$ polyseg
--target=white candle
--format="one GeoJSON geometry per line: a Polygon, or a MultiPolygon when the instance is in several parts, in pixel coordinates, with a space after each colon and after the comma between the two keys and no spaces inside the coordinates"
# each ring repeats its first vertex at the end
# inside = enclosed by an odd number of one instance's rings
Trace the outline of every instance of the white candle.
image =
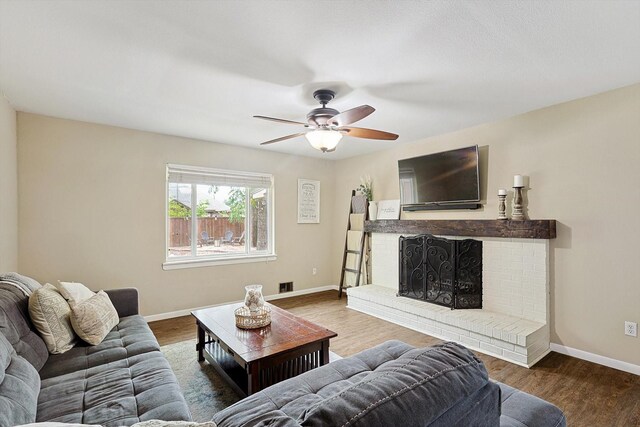
{"type": "Polygon", "coordinates": [[[501,196],[506,196],[507,194],[507,190],[503,188],[500,188],[498,191],[498,195],[501,196]]]}
{"type": "Polygon", "coordinates": [[[524,187],[524,177],[521,175],[516,175],[515,174],[514,179],[513,187],[524,187]]]}

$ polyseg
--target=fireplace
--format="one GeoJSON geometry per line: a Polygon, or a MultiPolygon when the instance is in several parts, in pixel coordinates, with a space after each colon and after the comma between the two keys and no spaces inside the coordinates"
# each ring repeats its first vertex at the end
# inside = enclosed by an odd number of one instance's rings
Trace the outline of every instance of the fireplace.
{"type": "Polygon", "coordinates": [[[550,332],[549,321],[550,240],[556,238],[556,220],[380,220],[365,222],[364,231],[371,233],[371,284],[347,289],[348,307],[443,340],[458,342],[475,351],[487,354],[527,367],[533,366],[550,351],[550,332]],[[462,242],[466,239],[474,239],[483,246],[477,256],[477,277],[482,276],[482,291],[476,302],[482,301],[482,309],[470,310],[455,310],[439,305],[426,303],[426,274],[422,283],[417,276],[426,271],[423,258],[425,241],[412,239],[404,243],[414,243],[421,256],[413,255],[413,265],[419,267],[411,282],[402,277],[411,275],[400,254],[409,248],[402,249],[401,242],[410,236],[417,237],[425,234],[438,236],[462,242]],[[399,290],[418,299],[399,296],[399,290]],[[406,272],[400,274],[401,268],[406,272]]]}
{"type": "Polygon", "coordinates": [[[452,309],[482,309],[482,242],[474,239],[452,240],[427,234],[408,237],[400,236],[400,275],[398,295],[428,302],[448,307],[452,309]]]}

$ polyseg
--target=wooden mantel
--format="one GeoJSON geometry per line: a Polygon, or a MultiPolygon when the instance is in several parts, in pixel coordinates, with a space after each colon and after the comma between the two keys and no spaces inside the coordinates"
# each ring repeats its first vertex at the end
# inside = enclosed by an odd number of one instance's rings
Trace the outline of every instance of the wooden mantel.
{"type": "Polygon", "coordinates": [[[551,239],[556,238],[556,220],[526,220],[522,221],[504,220],[377,220],[375,221],[366,221],[364,228],[365,232],[380,233],[413,234],[427,234],[451,236],[520,238],[551,239]]]}

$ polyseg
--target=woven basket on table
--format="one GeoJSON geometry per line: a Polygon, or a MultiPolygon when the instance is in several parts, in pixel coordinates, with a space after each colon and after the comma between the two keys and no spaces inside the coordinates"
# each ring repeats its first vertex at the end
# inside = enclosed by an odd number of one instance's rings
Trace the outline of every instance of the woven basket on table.
{"type": "Polygon", "coordinates": [[[236,327],[243,329],[254,329],[264,327],[271,323],[271,318],[270,309],[267,307],[262,307],[252,313],[245,305],[236,309],[235,311],[236,327]]]}

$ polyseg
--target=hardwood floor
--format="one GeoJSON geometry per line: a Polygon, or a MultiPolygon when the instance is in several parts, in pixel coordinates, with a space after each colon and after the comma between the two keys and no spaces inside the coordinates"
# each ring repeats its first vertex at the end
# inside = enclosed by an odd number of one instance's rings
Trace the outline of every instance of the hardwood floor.
{"type": "MultiPolygon", "coordinates": [[[[552,352],[534,367],[527,369],[493,357],[476,353],[485,364],[491,378],[537,396],[555,404],[565,412],[570,426],[640,426],[640,376],[635,375],[556,353],[552,352]]],[[[346,357],[390,339],[397,339],[415,346],[426,346],[442,342],[440,340],[350,309],[346,309],[346,298],[338,299],[335,290],[273,301],[276,305],[338,333],[338,337],[331,340],[331,350],[341,356],[346,357]]],[[[151,327],[159,342],[163,345],[196,338],[195,320],[190,316],[151,322],[151,327]]]]}

